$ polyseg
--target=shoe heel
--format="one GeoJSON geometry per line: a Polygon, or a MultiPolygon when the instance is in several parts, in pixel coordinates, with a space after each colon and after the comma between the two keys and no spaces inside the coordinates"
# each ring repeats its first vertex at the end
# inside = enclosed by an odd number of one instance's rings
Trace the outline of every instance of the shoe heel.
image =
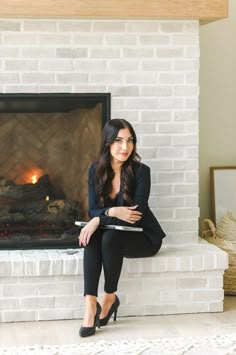
{"type": "Polygon", "coordinates": [[[97,312],[96,317],[97,315],[96,323],[96,325],[99,329],[100,327],[100,322],[99,317],[100,319],[101,308],[99,303],[97,307],[97,312]]]}
{"type": "Polygon", "coordinates": [[[114,313],[114,317],[113,320],[116,321],[117,315],[117,309],[114,313]]]}

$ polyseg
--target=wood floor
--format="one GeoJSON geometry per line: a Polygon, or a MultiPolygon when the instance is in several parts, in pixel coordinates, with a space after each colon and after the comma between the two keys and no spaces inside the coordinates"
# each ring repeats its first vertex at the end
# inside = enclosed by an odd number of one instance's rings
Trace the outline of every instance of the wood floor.
{"type": "Polygon", "coordinates": [[[142,337],[151,339],[165,337],[221,335],[224,334],[236,333],[236,296],[226,296],[224,304],[224,312],[220,313],[208,313],[194,314],[176,315],[118,318],[116,323],[110,322],[108,326],[98,329],[95,335],[89,338],[81,339],[78,334],[81,320],[52,321],[31,322],[3,323],[0,324],[0,347],[39,345],[77,344],[83,342],[107,340],[108,341],[126,339],[133,339],[142,337]]]}

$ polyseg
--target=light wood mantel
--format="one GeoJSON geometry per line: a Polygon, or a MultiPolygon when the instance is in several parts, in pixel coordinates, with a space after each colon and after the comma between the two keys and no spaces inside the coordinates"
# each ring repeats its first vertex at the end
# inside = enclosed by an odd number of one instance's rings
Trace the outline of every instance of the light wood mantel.
{"type": "Polygon", "coordinates": [[[0,18],[6,17],[23,18],[101,18],[106,19],[110,18],[117,19],[148,19],[197,19],[203,22],[209,22],[224,18],[228,16],[228,0],[2,0],[2,4],[0,7],[0,18]]]}

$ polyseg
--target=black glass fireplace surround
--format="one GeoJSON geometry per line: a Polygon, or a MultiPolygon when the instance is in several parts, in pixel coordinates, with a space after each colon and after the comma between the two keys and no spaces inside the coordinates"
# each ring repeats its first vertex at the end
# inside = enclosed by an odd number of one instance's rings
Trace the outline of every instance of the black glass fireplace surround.
{"type": "Polygon", "coordinates": [[[0,249],[58,248],[78,248],[78,236],[81,228],[75,226],[75,220],[87,220],[87,174],[90,163],[96,158],[103,126],[110,117],[110,93],[90,93],[78,94],[57,93],[53,94],[0,94],[0,147],[1,151],[0,164],[0,249]]]}

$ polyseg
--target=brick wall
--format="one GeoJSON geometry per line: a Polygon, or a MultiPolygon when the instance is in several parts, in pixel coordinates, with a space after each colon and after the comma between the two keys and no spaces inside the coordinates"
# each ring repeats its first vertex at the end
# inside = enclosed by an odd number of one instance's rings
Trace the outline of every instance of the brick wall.
{"type": "MultiPolygon", "coordinates": [[[[227,266],[227,254],[214,246],[203,243],[196,245],[187,245],[184,249],[177,246],[170,247],[164,246],[155,257],[140,259],[125,259],[121,276],[118,292],[121,303],[119,310],[119,316],[167,314],[208,312],[219,312],[223,310],[223,303],[224,293],[222,287],[224,270],[227,266]]],[[[75,319],[83,317],[84,309],[83,284],[83,249],[70,256],[69,250],[52,250],[0,251],[1,266],[0,271],[0,322],[49,320],[54,319],[75,319]]],[[[103,282],[100,282],[99,297],[103,291],[103,282]]]]}
{"type": "MultiPolygon", "coordinates": [[[[138,149],[145,163],[152,168],[152,186],[150,203],[153,210],[167,234],[165,245],[155,257],[143,259],[125,259],[118,292],[121,300],[120,315],[131,315],[209,312],[223,311],[223,274],[227,264],[227,254],[214,246],[198,242],[198,125],[199,25],[197,21],[115,20],[53,20],[0,20],[0,93],[111,92],[112,118],[124,117],[132,123],[138,135],[138,149]],[[137,287],[140,292],[137,298],[137,287]]],[[[0,322],[53,319],[69,319],[81,317],[83,313],[83,285],[82,264],[83,256],[81,252],[71,255],[62,250],[8,251],[0,251],[0,322]]]]}
{"type": "Polygon", "coordinates": [[[168,236],[164,242],[171,243],[190,243],[198,241],[198,110],[199,36],[199,21],[115,20],[24,20],[6,19],[0,21],[0,93],[84,92],[112,92],[112,118],[124,117],[132,123],[138,134],[138,150],[144,162],[152,168],[152,186],[150,202],[152,208],[168,236]]]}

